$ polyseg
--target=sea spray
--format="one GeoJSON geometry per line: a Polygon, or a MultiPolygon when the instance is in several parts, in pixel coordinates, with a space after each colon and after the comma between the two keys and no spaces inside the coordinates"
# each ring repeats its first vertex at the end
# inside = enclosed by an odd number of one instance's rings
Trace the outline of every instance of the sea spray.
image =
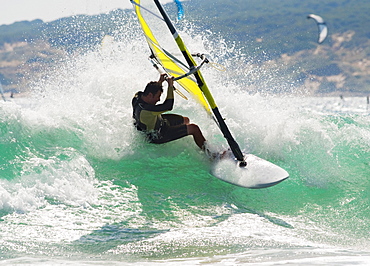
{"type": "MultiPolygon", "coordinates": [[[[236,68],[239,76],[252,67],[247,59],[248,55],[240,53],[227,43],[222,43],[229,52],[218,53],[211,32],[208,39],[188,30],[184,39],[195,50],[215,55],[214,61],[229,67],[223,72],[205,66],[203,73],[230,129],[241,147],[286,169],[290,175],[289,179],[274,187],[260,190],[250,190],[233,186],[217,179],[209,174],[210,163],[189,137],[162,145],[149,144],[132,126],[131,98],[137,90],[142,90],[148,81],[158,79],[158,74],[147,60],[148,50],[138,28],[125,28],[110,44],[78,55],[70,55],[54,69],[48,72],[48,77],[34,84],[28,101],[0,102],[1,139],[0,220],[2,229],[0,233],[1,259],[14,259],[21,263],[46,261],[52,263],[73,261],[82,264],[87,261],[102,264],[115,263],[200,262],[214,263],[232,261],[237,263],[290,262],[304,258],[319,261],[334,260],[355,262],[358,256],[369,257],[368,243],[369,219],[369,128],[366,107],[359,98],[318,98],[300,97],[289,95],[274,95],[270,90],[251,93],[245,83],[248,78],[255,80],[261,79],[257,71],[248,72],[244,79],[228,79],[236,68]]],[[[176,97],[174,112],[185,115],[200,126],[208,140],[218,149],[228,147],[216,125],[195,102],[176,97]]],[[[266,87],[275,87],[282,82],[267,70],[271,78],[261,82],[266,87]]]]}

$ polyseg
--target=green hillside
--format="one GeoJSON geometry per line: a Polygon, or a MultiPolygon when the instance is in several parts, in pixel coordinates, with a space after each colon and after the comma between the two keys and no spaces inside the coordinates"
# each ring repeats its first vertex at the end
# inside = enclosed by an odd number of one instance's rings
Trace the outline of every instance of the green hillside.
{"type": "MultiPolygon", "coordinates": [[[[342,34],[350,30],[357,32],[352,42],[347,43],[345,48],[354,48],[370,39],[369,23],[370,2],[365,0],[343,0],[327,1],[307,0],[303,1],[295,0],[268,0],[264,1],[256,0],[235,0],[231,1],[211,0],[191,0],[183,3],[187,8],[187,16],[205,25],[206,28],[210,28],[221,33],[231,39],[234,39],[243,43],[252,42],[258,39],[264,39],[260,46],[267,50],[271,50],[272,54],[291,53],[304,49],[309,49],[315,46],[314,40],[317,40],[317,29],[315,23],[311,20],[306,19],[307,15],[312,13],[322,16],[325,20],[329,28],[330,34],[342,34]]],[[[326,42],[330,43],[330,39],[326,42]]]]}
{"type": "MultiPolygon", "coordinates": [[[[192,22],[201,29],[210,30],[223,36],[227,42],[234,43],[249,56],[250,62],[257,68],[268,68],[272,71],[285,73],[288,82],[292,82],[314,94],[331,93],[368,93],[370,89],[370,23],[368,17],[370,10],[370,2],[366,0],[337,0],[327,1],[307,0],[303,1],[297,0],[189,0],[183,2],[186,20],[192,22]],[[314,21],[305,17],[311,13],[323,16],[329,28],[329,35],[322,45],[317,44],[318,29],[314,21]]],[[[132,11],[119,9],[106,14],[91,16],[76,16],[60,19],[46,24],[40,20],[18,22],[11,25],[0,25],[0,80],[6,89],[14,89],[21,90],[27,87],[25,80],[32,76],[38,78],[38,74],[43,65],[50,65],[63,58],[65,53],[83,52],[99,43],[106,34],[117,35],[126,22],[126,18],[132,11]]],[[[174,18],[176,12],[174,4],[168,4],[167,8],[174,18]]]]}
{"type": "Polygon", "coordinates": [[[77,53],[82,53],[89,49],[93,49],[95,45],[100,44],[102,39],[106,34],[113,35],[121,29],[124,19],[126,11],[118,9],[107,14],[103,14],[92,16],[81,15],[63,18],[47,23],[40,20],[17,22],[13,24],[0,26],[0,81],[3,85],[5,91],[26,91],[29,83],[42,77],[44,70],[51,67],[64,58],[66,54],[77,53]]]}
{"type": "Polygon", "coordinates": [[[235,41],[249,55],[251,60],[257,65],[276,65],[276,71],[291,71],[291,81],[298,81],[312,93],[369,93],[370,89],[370,23],[369,19],[370,7],[370,2],[366,0],[345,0],[325,1],[307,0],[303,1],[295,0],[236,0],[232,1],[210,0],[191,0],[184,2],[187,18],[200,24],[205,28],[219,33],[230,41],[235,41]],[[312,13],[319,15],[324,18],[329,29],[328,37],[321,46],[317,44],[318,30],[315,22],[311,19],[307,19],[307,15],[312,13]]]}

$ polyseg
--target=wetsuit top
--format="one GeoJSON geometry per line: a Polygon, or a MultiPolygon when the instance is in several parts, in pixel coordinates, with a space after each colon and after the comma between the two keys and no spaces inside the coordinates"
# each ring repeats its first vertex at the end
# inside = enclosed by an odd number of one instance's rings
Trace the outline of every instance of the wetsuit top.
{"type": "Polygon", "coordinates": [[[147,103],[141,99],[143,92],[139,91],[134,97],[132,101],[133,111],[133,117],[135,121],[134,123],[137,129],[141,131],[144,131],[148,133],[155,132],[159,130],[163,124],[163,119],[161,115],[163,113],[172,110],[174,103],[174,99],[173,88],[170,87],[167,92],[167,96],[165,100],[162,104],[153,105],[147,103]]]}

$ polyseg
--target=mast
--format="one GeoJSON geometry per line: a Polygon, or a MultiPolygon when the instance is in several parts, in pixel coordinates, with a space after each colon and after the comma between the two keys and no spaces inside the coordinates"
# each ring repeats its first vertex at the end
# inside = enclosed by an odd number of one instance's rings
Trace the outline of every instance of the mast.
{"type": "MultiPolygon", "coordinates": [[[[220,113],[216,104],[201,74],[200,69],[194,73],[197,83],[199,87],[203,93],[209,104],[221,130],[229,145],[236,159],[240,162],[240,166],[245,166],[246,164],[244,157],[237,142],[236,142],[226,124],[225,121],[220,113]]],[[[155,3],[165,22],[177,44],[182,53],[190,68],[191,69],[196,67],[196,63],[184,44],[180,36],[177,32],[174,26],[170,20],[167,14],[159,2],[159,0],[154,0],[154,4],[155,3]]]]}

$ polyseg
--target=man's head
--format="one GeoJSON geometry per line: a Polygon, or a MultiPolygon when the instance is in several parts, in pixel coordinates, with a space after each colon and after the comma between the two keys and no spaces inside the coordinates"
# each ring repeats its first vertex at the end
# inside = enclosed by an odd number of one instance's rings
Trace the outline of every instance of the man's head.
{"type": "Polygon", "coordinates": [[[152,81],[147,84],[143,93],[143,99],[148,103],[152,104],[156,104],[160,99],[160,97],[163,91],[163,89],[160,83],[152,81]]]}

